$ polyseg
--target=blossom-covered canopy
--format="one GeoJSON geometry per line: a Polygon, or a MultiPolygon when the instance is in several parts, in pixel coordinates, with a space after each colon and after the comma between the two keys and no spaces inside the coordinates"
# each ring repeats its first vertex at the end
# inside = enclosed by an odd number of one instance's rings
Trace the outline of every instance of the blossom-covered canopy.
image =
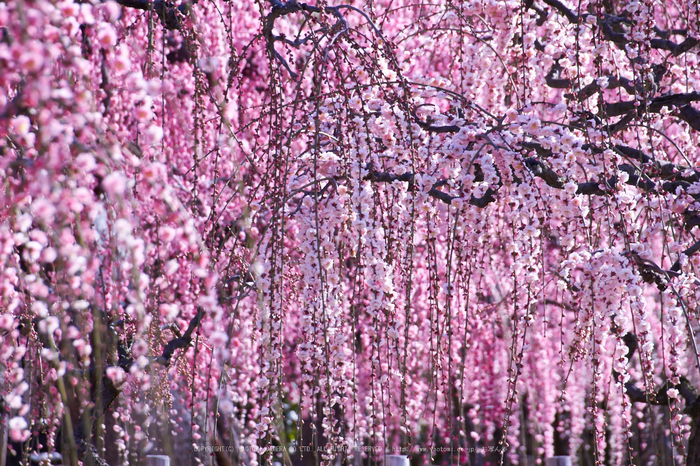
{"type": "Polygon", "coordinates": [[[696,342],[700,295],[700,68],[699,63],[700,7],[697,1],[444,0],[360,0],[347,3],[213,0],[97,1],[9,0],[0,4],[0,421],[11,442],[4,455],[17,461],[45,453],[61,453],[64,464],[139,464],[147,454],[168,454],[176,464],[313,464],[361,464],[393,454],[409,455],[420,464],[540,464],[553,455],[570,455],[577,464],[700,464],[700,382],[696,342]]]}

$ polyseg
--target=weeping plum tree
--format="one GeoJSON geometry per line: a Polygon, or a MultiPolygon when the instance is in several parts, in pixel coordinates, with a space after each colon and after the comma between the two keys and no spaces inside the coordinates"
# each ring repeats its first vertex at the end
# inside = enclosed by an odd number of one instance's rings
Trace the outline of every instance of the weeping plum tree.
{"type": "Polygon", "coordinates": [[[578,464],[700,464],[700,382],[696,341],[700,295],[700,109],[700,6],[697,1],[609,0],[442,1],[378,0],[338,3],[136,0],[97,2],[10,0],[0,4],[0,406],[3,462],[20,465],[60,456],[64,464],[141,464],[146,454],[169,454],[176,464],[369,464],[391,453],[408,454],[416,464],[539,464],[554,454],[570,455],[578,464]]]}

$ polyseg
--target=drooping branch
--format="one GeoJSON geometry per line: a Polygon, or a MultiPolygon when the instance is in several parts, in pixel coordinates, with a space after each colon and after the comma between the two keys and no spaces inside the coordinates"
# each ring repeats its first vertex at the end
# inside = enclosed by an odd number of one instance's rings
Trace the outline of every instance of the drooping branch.
{"type": "Polygon", "coordinates": [[[593,182],[583,182],[579,183],[577,189],[576,194],[589,195],[596,195],[600,196],[610,194],[611,192],[611,184],[609,181],[606,185],[606,189],[603,189],[599,186],[603,185],[601,183],[593,182]]]}
{"type": "Polygon", "coordinates": [[[369,174],[364,177],[365,180],[377,182],[388,183],[392,183],[395,181],[399,181],[408,182],[411,188],[414,181],[414,177],[413,173],[404,173],[400,175],[394,175],[387,172],[380,172],[375,170],[371,170],[369,174]]]}
{"type": "MultiPolygon", "coordinates": [[[[655,97],[649,101],[639,100],[622,101],[602,104],[601,112],[608,118],[623,116],[622,120],[603,128],[606,132],[612,134],[627,126],[633,120],[644,112],[653,113],[660,113],[666,107],[676,108],[672,115],[686,122],[695,130],[700,131],[700,111],[691,106],[690,102],[700,102],[700,91],[682,94],[675,94],[655,97]]],[[[555,78],[561,69],[554,64],[546,79],[549,87],[556,88],[567,88],[571,86],[571,80],[555,78]]],[[[580,99],[584,100],[600,90],[601,86],[596,80],[577,93],[580,99]]],[[[632,94],[635,90],[630,80],[616,78],[610,81],[615,85],[607,88],[623,87],[632,94]]],[[[637,95],[641,94],[642,89],[637,86],[637,95]]]]}
{"type": "MultiPolygon", "coordinates": [[[[623,116],[622,120],[605,128],[608,133],[615,133],[624,127],[643,112],[659,113],[666,107],[676,108],[672,115],[686,122],[694,129],[700,131],[700,111],[691,106],[690,103],[700,101],[700,93],[696,92],[667,95],[656,97],[648,101],[638,100],[622,101],[602,104],[601,111],[608,117],[623,116]]],[[[603,89],[602,80],[606,81],[606,89],[624,88],[631,95],[645,95],[645,90],[642,85],[625,78],[620,78],[613,76],[606,76],[595,80],[577,92],[575,96],[580,100],[585,100],[603,89]]],[[[562,67],[555,61],[545,78],[548,86],[555,89],[566,89],[572,86],[572,80],[561,77],[562,67]]],[[[653,81],[655,86],[659,84],[666,70],[663,65],[655,65],[653,81]]]]}
{"type": "MultiPolygon", "coordinates": [[[[689,168],[666,162],[657,161],[640,150],[617,144],[614,149],[619,154],[655,168],[653,176],[663,179],[670,180],[660,184],[652,180],[648,174],[629,163],[622,163],[616,168],[627,175],[625,184],[639,188],[647,192],[652,192],[658,189],[675,194],[679,188],[685,190],[694,182],[700,179],[700,173],[694,170],[689,173],[689,168]]],[[[661,290],[666,289],[671,278],[680,275],[681,269],[679,260],[668,270],[664,270],[652,261],[642,258],[635,253],[629,252],[630,257],[636,266],[643,280],[648,283],[653,283],[661,290]]],[[[557,173],[543,161],[532,157],[524,159],[524,164],[534,176],[540,178],[549,186],[559,190],[564,189],[568,180],[557,173]]],[[[585,182],[577,183],[576,194],[591,195],[611,195],[621,180],[618,176],[614,176],[603,182],[585,182]]],[[[407,182],[411,191],[415,177],[413,173],[404,173],[399,175],[373,170],[370,166],[370,172],[363,178],[369,181],[385,183],[391,183],[395,181],[407,182]]],[[[440,180],[434,184],[428,192],[428,195],[449,205],[456,197],[438,189],[446,184],[447,180],[440,180]]],[[[495,201],[496,190],[489,188],[482,197],[471,196],[468,204],[483,208],[495,201]]],[[[545,157],[551,156],[551,151],[534,142],[525,142],[523,146],[545,157]]],[[[682,253],[688,257],[700,251],[700,240],[682,253]]],[[[693,212],[685,212],[689,223],[694,221],[700,226],[700,217],[693,212]]],[[[603,152],[599,147],[588,147],[595,152],[603,152]]]]}
{"type": "MultiPolygon", "coordinates": [[[[525,165],[533,175],[544,180],[547,185],[556,189],[564,189],[567,180],[552,169],[548,165],[541,161],[533,158],[528,158],[524,160],[525,165]]],[[[604,183],[594,182],[587,182],[577,183],[577,189],[576,194],[593,195],[607,195],[611,194],[618,181],[617,177],[614,176],[605,182],[605,190],[600,187],[604,183]]]]}
{"type": "Polygon", "coordinates": [[[271,0],[272,9],[265,19],[263,26],[263,35],[265,38],[269,55],[275,57],[287,70],[294,80],[298,75],[293,72],[285,59],[277,51],[274,45],[276,41],[280,40],[284,41],[284,37],[275,35],[273,31],[275,21],[279,18],[300,11],[306,11],[312,13],[318,13],[322,12],[321,8],[294,1],[283,3],[277,0],[271,0]]]}
{"type": "Polygon", "coordinates": [[[670,401],[668,394],[668,390],[672,389],[676,389],[686,402],[686,406],[690,406],[694,404],[697,398],[696,391],[687,378],[681,375],[679,384],[672,384],[668,381],[654,393],[649,395],[639,388],[632,382],[625,383],[626,393],[631,402],[648,403],[654,405],[668,405],[670,401]]]}

